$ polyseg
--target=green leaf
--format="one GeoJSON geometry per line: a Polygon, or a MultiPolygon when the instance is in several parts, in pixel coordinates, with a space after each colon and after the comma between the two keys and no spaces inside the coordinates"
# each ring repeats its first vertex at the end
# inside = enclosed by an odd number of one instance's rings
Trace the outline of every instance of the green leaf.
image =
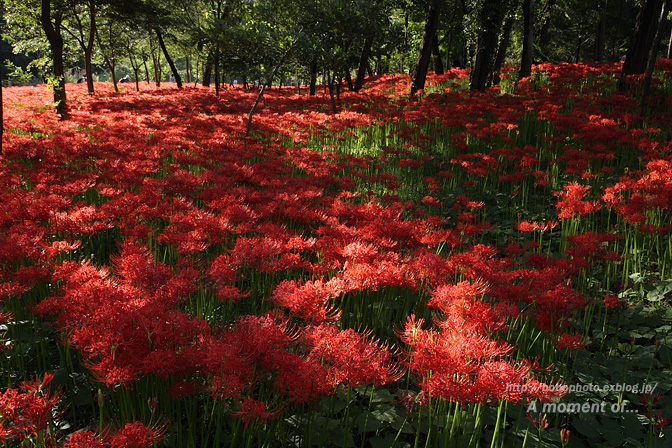
{"type": "Polygon", "coordinates": [[[382,422],[391,423],[399,417],[397,411],[393,406],[385,405],[381,405],[376,407],[376,408],[371,414],[378,420],[382,422]]]}
{"type": "Polygon", "coordinates": [[[661,281],[656,282],[646,296],[647,300],[655,302],[660,301],[664,299],[666,295],[672,293],[672,278],[667,280],[661,281]]]}
{"type": "Polygon", "coordinates": [[[374,418],[373,413],[366,412],[362,412],[356,417],[355,423],[358,427],[359,431],[364,433],[369,432],[376,431],[383,427],[383,422],[375,417],[374,418]]]}
{"type": "Polygon", "coordinates": [[[581,414],[579,418],[575,418],[572,423],[572,425],[577,431],[579,433],[586,437],[591,438],[596,438],[600,436],[598,429],[599,425],[596,419],[593,415],[589,414],[581,414]]]}
{"type": "Polygon", "coordinates": [[[610,443],[612,447],[620,445],[623,438],[622,430],[621,425],[617,423],[613,420],[609,418],[603,418],[601,422],[601,431],[606,441],[610,443]]]}

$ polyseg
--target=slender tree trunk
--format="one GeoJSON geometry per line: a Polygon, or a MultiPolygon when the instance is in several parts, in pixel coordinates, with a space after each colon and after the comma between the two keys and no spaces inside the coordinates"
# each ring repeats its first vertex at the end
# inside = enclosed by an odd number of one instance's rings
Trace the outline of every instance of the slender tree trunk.
{"type": "Polygon", "coordinates": [[[453,36],[453,32],[452,25],[449,30],[447,47],[445,57],[446,57],[446,61],[445,66],[447,70],[453,69],[452,47],[453,36]]]}
{"type": "Polygon", "coordinates": [[[583,38],[579,32],[577,40],[577,44],[575,54],[575,63],[579,64],[580,60],[580,56],[583,42],[583,38]]]}
{"type": "Polygon", "coordinates": [[[216,96],[219,96],[220,92],[220,79],[219,60],[220,56],[219,51],[219,47],[217,44],[215,51],[214,70],[214,74],[215,90],[216,96]]]}
{"type": "Polygon", "coordinates": [[[168,52],[166,47],[161,33],[158,27],[155,30],[158,40],[159,44],[164,55],[170,67],[176,82],[178,88],[182,88],[182,81],[178,71],[173,61],[168,52]]]}
{"type": "Polygon", "coordinates": [[[365,40],[361,55],[359,61],[357,74],[354,87],[355,92],[359,92],[364,84],[364,80],[368,64],[368,60],[370,55],[371,46],[373,42],[373,37],[367,36],[365,40]]]}
{"type": "Polygon", "coordinates": [[[88,40],[86,47],[84,48],[85,64],[85,70],[87,81],[87,90],[89,95],[94,95],[94,89],[92,67],[91,61],[96,33],[96,0],[89,0],[89,14],[90,24],[88,40]]]}
{"type": "Polygon", "coordinates": [[[434,71],[436,75],[443,75],[444,73],[443,63],[440,51],[439,44],[439,40],[437,35],[435,34],[433,41],[432,48],[434,60],[434,71]]]}
{"type": "MultiPolygon", "coordinates": [[[[335,82],[336,86],[336,93],[337,99],[339,102],[340,104],[340,95],[341,91],[342,77],[340,73],[339,74],[335,82]]],[[[334,71],[334,76],[336,73],[336,71],[334,71]]]]}
{"type": "Polygon", "coordinates": [[[335,76],[332,76],[330,71],[328,71],[327,74],[327,82],[326,82],[330,97],[331,104],[332,106],[332,110],[333,114],[337,114],[338,113],[336,101],[334,93],[334,84],[333,86],[335,76]]]}
{"type": "Polygon", "coordinates": [[[56,112],[62,120],[66,118],[67,105],[66,102],[65,75],[63,53],[63,39],[60,31],[61,26],[60,12],[53,18],[54,22],[52,24],[52,19],[51,0],[41,0],[41,10],[40,21],[51,47],[53,59],[53,79],[49,81],[52,83],[53,93],[56,112]]]}
{"type": "Polygon", "coordinates": [[[145,59],[143,55],[143,63],[145,71],[146,79],[146,81],[149,85],[150,79],[150,77],[148,68],[146,59],[145,59]]]}
{"type": "Polygon", "coordinates": [[[196,70],[195,75],[193,79],[194,83],[194,87],[198,86],[197,85],[199,75],[201,60],[201,55],[202,54],[198,53],[195,70],[196,70]]]}
{"type": "Polygon", "coordinates": [[[115,60],[110,58],[106,55],[103,55],[103,56],[105,63],[110,71],[113,83],[113,85],[115,92],[119,91],[117,83],[117,80],[115,70],[116,66],[116,62],[115,60]]]}
{"type": "Polygon", "coordinates": [[[510,38],[515,18],[513,14],[508,14],[502,27],[502,34],[500,38],[499,44],[495,58],[492,80],[493,85],[498,85],[500,82],[500,74],[508,49],[510,42],[510,38]]]}
{"type": "Polygon", "coordinates": [[[263,95],[266,85],[270,85],[277,72],[284,63],[287,56],[291,51],[298,40],[298,36],[293,42],[290,47],[282,56],[279,62],[275,67],[264,84],[262,84],[259,94],[249,114],[245,137],[248,137],[251,129],[252,119],[256,108],[259,102],[263,95]]]}
{"type": "Polygon", "coordinates": [[[530,76],[533,62],[534,28],[534,0],[523,0],[523,18],[524,26],[523,46],[521,60],[521,65],[519,73],[519,78],[525,78],[530,76]]]}
{"type": "Polygon", "coordinates": [[[671,32],[669,41],[668,46],[666,58],[668,59],[672,59],[672,32],[671,32]]]}
{"type": "Polygon", "coordinates": [[[445,65],[447,70],[453,69],[453,59],[452,50],[454,34],[454,27],[453,25],[456,21],[458,11],[458,7],[454,7],[448,31],[447,47],[446,52],[446,63],[445,65]]]}
{"type": "Polygon", "coordinates": [[[190,61],[188,56],[185,56],[185,60],[186,76],[186,83],[191,83],[190,68],[190,61]]]}
{"type": "Polygon", "coordinates": [[[212,73],[212,69],[213,65],[210,56],[210,54],[206,60],[206,64],[204,70],[202,84],[203,87],[209,87],[212,73]]]}
{"type": "Polygon", "coordinates": [[[479,16],[479,31],[475,57],[471,72],[470,86],[470,90],[475,91],[485,91],[492,79],[492,73],[494,69],[494,59],[498,45],[498,39],[502,25],[508,2],[504,0],[485,0],[481,8],[479,16]]]}
{"type": "Polygon", "coordinates": [[[596,62],[604,62],[604,55],[606,40],[606,14],[604,8],[602,4],[598,5],[599,11],[599,18],[596,27],[595,47],[594,58],[596,62]]]}
{"type": "Polygon", "coordinates": [[[135,83],[136,87],[136,91],[139,91],[139,76],[138,76],[140,68],[139,64],[137,64],[135,59],[132,54],[130,50],[130,43],[128,49],[129,55],[128,53],[130,63],[134,74],[135,83]]]}
{"type": "Polygon", "coordinates": [[[316,95],[316,91],[317,69],[317,62],[315,61],[311,61],[309,67],[310,76],[309,95],[312,96],[316,95]]]}
{"type": "Polygon", "coordinates": [[[539,22],[540,23],[539,32],[537,33],[539,37],[538,42],[542,47],[546,47],[549,43],[550,29],[552,21],[551,20],[552,9],[556,2],[556,0],[546,0],[542,9],[541,10],[539,22]]]}
{"type": "Polygon", "coordinates": [[[412,79],[410,94],[411,96],[415,95],[418,91],[424,89],[428,69],[432,53],[432,45],[435,38],[439,17],[439,9],[437,0],[432,0],[430,4],[422,40],[417,61],[412,79]]]}
{"type": "Polygon", "coordinates": [[[161,77],[160,56],[160,52],[157,51],[156,47],[152,44],[150,39],[150,50],[153,64],[154,74],[154,80],[157,87],[160,87],[161,77]]]}
{"type": "Polygon", "coordinates": [[[649,54],[651,50],[656,31],[661,9],[663,5],[663,0],[645,0],[638,14],[634,31],[628,51],[622,68],[621,77],[619,84],[619,89],[624,90],[627,88],[626,77],[631,75],[644,74],[647,65],[649,54]]]}
{"type": "Polygon", "coordinates": [[[640,108],[640,115],[643,116],[647,113],[648,101],[652,79],[657,57],[657,51],[662,40],[662,37],[667,20],[670,0],[663,0],[662,10],[659,21],[656,28],[656,31],[647,63],[642,89],[642,94],[640,108]]]}
{"type": "Polygon", "coordinates": [[[345,71],[345,78],[348,86],[348,90],[350,91],[354,91],[354,86],[351,75],[349,66],[348,68],[347,66],[344,71],[345,71]]]}
{"type": "Polygon", "coordinates": [[[117,81],[116,75],[115,71],[116,63],[114,60],[110,59],[106,56],[104,59],[110,70],[112,78],[114,90],[117,92],[119,91],[117,81]]]}

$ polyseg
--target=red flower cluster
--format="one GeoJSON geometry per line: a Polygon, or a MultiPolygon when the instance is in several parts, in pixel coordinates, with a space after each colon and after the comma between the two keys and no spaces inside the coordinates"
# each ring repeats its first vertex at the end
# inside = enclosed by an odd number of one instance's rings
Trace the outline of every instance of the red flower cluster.
{"type": "MultiPolygon", "coordinates": [[[[528,251],[539,242],[500,241],[506,250],[484,243],[490,229],[505,225],[491,218],[491,186],[504,184],[508,202],[525,208],[528,194],[554,196],[560,220],[581,217],[583,222],[612,211],[647,234],[666,235],[672,228],[667,212],[672,204],[672,169],[669,143],[659,143],[653,130],[632,131],[638,119],[627,112],[635,100],[623,94],[599,95],[600,76],[617,72],[618,64],[538,66],[549,78],[543,90],[524,79],[514,87],[518,95],[502,95],[496,90],[472,96],[456,88],[468,74],[464,69],[429,78],[443,87],[419,101],[388,97],[409,90],[408,76],[388,75],[371,78],[361,93],[343,92],[341,113],[324,113],[325,97],[304,97],[291,91],[271,89],[252,126],[256,137],[244,139],[244,116],[256,92],[231,87],[221,99],[200,88],[162,89],[89,97],[82,86],[68,86],[72,104],[70,121],[62,123],[38,110],[48,97],[26,88],[6,88],[6,104],[24,104],[6,110],[7,129],[22,129],[7,135],[0,173],[0,299],[8,305],[40,284],[52,292],[30,311],[54,318],[68,344],[78,349],[97,380],[112,387],[126,387],[144,376],[170,377],[174,399],[198,393],[222,401],[229,414],[248,424],[277,417],[284,406],[313,402],[342,388],[364,383],[379,386],[393,383],[409,370],[422,390],[420,397],[441,397],[463,403],[554,398],[553,389],[535,379],[533,362],[511,360],[512,346],[497,337],[513,319],[528,318],[565,348],[578,349],[583,343],[566,333],[572,314],[589,302],[574,285],[589,265],[620,261],[620,236],[611,229],[600,232],[583,229],[564,236],[565,253],[544,255],[528,251]],[[399,357],[394,340],[379,341],[365,329],[376,322],[349,324],[345,304],[356,299],[359,309],[387,308],[388,294],[412,294],[409,314],[429,308],[435,312],[431,322],[410,316],[399,334],[405,352],[399,357]],[[599,189],[597,180],[611,180],[624,146],[638,150],[646,165],[599,189]],[[354,156],[337,150],[376,131],[381,151],[354,156]],[[434,148],[434,139],[441,134],[445,148],[434,148]],[[321,151],[307,149],[309,138],[321,151]]],[[[82,432],[71,435],[68,446],[132,446],[132,439],[153,444],[164,429],[130,424],[113,435],[82,432]]],[[[521,232],[548,232],[559,224],[549,216],[533,217],[501,232],[522,240],[521,232]]],[[[53,408],[58,400],[28,387],[4,393],[6,400],[41,400],[53,408]]],[[[13,438],[21,426],[22,411],[13,415],[13,438]]]]}

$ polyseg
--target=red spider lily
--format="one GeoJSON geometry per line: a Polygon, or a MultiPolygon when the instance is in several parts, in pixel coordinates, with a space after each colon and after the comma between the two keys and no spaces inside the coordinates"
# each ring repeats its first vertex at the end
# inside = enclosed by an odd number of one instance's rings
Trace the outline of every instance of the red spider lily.
{"type": "Polygon", "coordinates": [[[658,410],[653,413],[648,410],[644,412],[644,416],[648,419],[650,423],[653,427],[655,431],[660,432],[665,431],[669,426],[672,421],[668,416],[664,415],[662,411],[658,410]]]}
{"type": "Polygon", "coordinates": [[[617,241],[622,237],[614,233],[603,233],[587,232],[582,234],[568,236],[566,240],[574,246],[567,249],[566,253],[574,258],[573,262],[577,262],[580,257],[585,260],[594,259],[598,259],[620,261],[621,258],[619,254],[607,250],[607,243],[617,241]]]}
{"type": "Polygon", "coordinates": [[[248,397],[244,397],[239,402],[240,410],[230,412],[231,415],[239,417],[243,422],[246,429],[252,421],[256,421],[262,424],[266,422],[268,419],[276,417],[280,411],[275,411],[273,412],[267,411],[267,407],[265,403],[253,399],[248,397]]]}
{"type": "Polygon", "coordinates": [[[535,419],[531,414],[527,414],[528,419],[536,429],[540,432],[547,428],[548,426],[547,415],[545,414],[541,415],[540,413],[535,419]]]}
{"type": "Polygon", "coordinates": [[[67,441],[61,446],[64,448],[105,448],[105,445],[103,441],[96,433],[89,431],[79,431],[74,433],[69,436],[67,441]]]}
{"type": "Polygon", "coordinates": [[[654,396],[650,392],[639,397],[638,402],[644,405],[645,406],[649,407],[661,400],[664,396],[665,395],[659,393],[654,396]]]}
{"type": "Polygon", "coordinates": [[[111,448],[148,448],[153,446],[163,439],[168,426],[167,424],[155,424],[149,427],[140,422],[127,423],[122,429],[110,434],[104,434],[103,437],[111,448]]]}
{"type": "Polygon", "coordinates": [[[295,314],[304,318],[318,322],[337,319],[340,314],[336,311],[331,309],[329,302],[338,296],[338,290],[334,290],[331,286],[336,282],[323,283],[322,281],[306,282],[299,286],[296,281],[283,281],[278,285],[273,294],[272,299],[277,305],[287,307],[295,314]]]}
{"type": "Polygon", "coordinates": [[[590,187],[591,186],[582,186],[575,182],[571,182],[564,186],[564,192],[555,193],[561,199],[556,203],[556,207],[561,210],[557,217],[563,219],[570,218],[577,215],[582,216],[593,213],[601,208],[601,207],[598,201],[592,201],[588,202],[582,201],[590,187]]]}
{"type": "Polygon", "coordinates": [[[440,285],[433,293],[427,305],[442,312],[446,319],[445,324],[449,323],[451,327],[470,334],[476,333],[484,335],[493,334],[503,327],[504,321],[501,315],[496,315],[490,305],[479,301],[476,297],[481,296],[487,292],[488,286],[478,281],[473,284],[467,281],[461,282],[455,285],[440,285]]]}
{"type": "Polygon", "coordinates": [[[516,223],[516,228],[521,232],[547,231],[557,226],[559,222],[554,222],[548,221],[545,223],[536,222],[530,223],[526,221],[522,222],[516,223]]]}
{"type": "Polygon", "coordinates": [[[604,297],[603,303],[606,309],[607,308],[611,308],[618,307],[623,302],[617,296],[612,294],[613,295],[608,295],[604,297]]]}
{"type": "Polygon", "coordinates": [[[394,358],[394,352],[390,351],[385,345],[372,341],[369,334],[360,334],[351,329],[339,331],[335,326],[324,323],[316,327],[312,327],[306,330],[305,338],[310,348],[309,358],[327,365],[329,382],[335,386],[341,384],[353,387],[361,383],[380,385],[390,384],[398,380],[403,374],[394,358]]]}
{"type": "Polygon", "coordinates": [[[532,378],[530,373],[531,367],[526,364],[512,364],[503,359],[513,348],[502,341],[494,341],[475,333],[463,332],[461,328],[454,328],[449,321],[437,321],[438,328],[426,330],[422,328],[423,321],[410,316],[404,329],[396,332],[408,348],[406,354],[406,364],[410,371],[419,376],[418,383],[429,396],[440,397],[465,404],[474,402],[489,403],[504,399],[515,401],[526,399],[542,399],[547,400],[562,394],[561,390],[549,386],[541,387],[527,387],[535,385],[544,386],[532,378]],[[511,387],[506,385],[527,385],[523,387],[511,387]]]}
{"type": "Polygon", "coordinates": [[[35,380],[21,383],[18,388],[10,388],[0,395],[0,414],[3,418],[0,422],[0,434],[4,434],[0,440],[15,439],[21,440],[45,430],[55,421],[61,411],[56,411],[55,408],[62,397],[62,391],[50,392],[49,385],[53,378],[52,374],[46,373],[41,381],[35,380]]]}
{"type": "MultiPolygon", "coordinates": [[[[423,390],[419,397],[442,396],[464,402],[549,396],[502,391],[499,379],[534,387],[530,366],[509,360],[509,346],[492,338],[509,317],[527,317],[557,340],[568,328],[569,316],[588,302],[574,289],[575,277],[591,264],[619,259],[611,234],[585,233],[569,237],[568,259],[527,253],[534,245],[508,247],[507,255],[494,246],[466,244],[486,228],[484,204],[460,195],[449,205],[439,180],[452,177],[428,143],[432,137],[421,132],[431,120],[432,135],[447,131],[455,153],[450,167],[466,173],[468,186],[482,176],[528,185],[540,192],[557,180],[555,174],[607,178],[612,158],[627,148],[640,152],[645,169],[627,174],[612,188],[606,187],[600,201],[587,199],[589,188],[572,181],[557,194],[561,218],[586,216],[605,205],[642,231],[666,236],[672,224],[650,220],[651,212],[666,211],[670,204],[669,148],[652,129],[636,129],[642,120],[625,111],[635,103],[628,95],[598,95],[597,82],[587,83],[592,75],[617,73],[619,65],[566,64],[538,66],[549,75],[547,87],[535,90],[529,78],[515,86],[517,95],[499,95],[496,91],[471,97],[455,88],[425,97],[422,102],[388,101],[387,94],[408,89],[408,76],[383,75],[367,82],[366,95],[343,92],[343,111],[334,115],[321,112],[326,96],[307,97],[271,90],[253,126],[262,139],[242,138],[241,118],[255,93],[241,89],[227,89],[225,102],[201,88],[178,91],[172,87],[89,98],[81,87],[69,86],[73,103],[71,122],[59,123],[50,114],[38,113],[46,93],[9,87],[6,104],[25,104],[6,109],[7,128],[54,134],[38,139],[6,132],[7,147],[0,170],[0,297],[19,296],[44,279],[55,289],[35,310],[54,315],[67,341],[77,347],[96,378],[110,385],[129,383],[146,374],[172,378],[174,398],[203,392],[225,402],[232,414],[248,422],[275,417],[259,390],[272,391],[280,403],[311,403],[334,390],[333,383],[394,381],[394,351],[372,340],[367,333],[336,329],[339,311],[331,306],[334,299],[348,292],[396,287],[432,293],[428,303],[438,314],[429,330],[410,322],[402,338],[408,347],[405,361],[423,390]],[[223,301],[244,301],[250,271],[261,271],[274,313],[216,324],[184,313],[184,303],[200,288],[223,301]],[[325,141],[325,152],[285,146],[284,137],[301,143],[318,134],[342,144],[358,136],[345,130],[385,121],[396,127],[393,146],[383,147],[380,157],[340,156],[333,141],[325,141]],[[427,189],[426,208],[391,195],[380,197],[355,191],[359,180],[398,190],[403,179],[384,170],[391,166],[416,171],[427,189]],[[77,242],[118,233],[122,234],[110,268],[60,261],[77,249],[77,242]],[[539,135],[536,146],[514,144],[525,136],[520,121],[525,114],[542,122],[548,135],[539,135]],[[438,206],[450,205],[461,214],[457,224],[429,214],[438,206]],[[154,255],[166,247],[179,261],[161,263],[154,255]],[[287,325],[287,320],[305,325],[298,337],[287,325]]],[[[468,70],[453,70],[442,76],[429,75],[431,82],[465,79],[468,70]]],[[[548,231],[554,222],[520,223],[520,231],[548,231]]],[[[518,184],[512,187],[521,198],[524,189],[518,184]]]]}
{"type": "Polygon", "coordinates": [[[557,348],[569,348],[574,355],[578,348],[584,347],[589,343],[585,342],[581,342],[583,338],[583,334],[570,335],[564,332],[557,340],[557,348]]]}
{"type": "Polygon", "coordinates": [[[561,438],[561,442],[563,445],[564,446],[569,442],[570,438],[570,434],[571,434],[570,430],[563,428],[560,432],[561,438]]]}

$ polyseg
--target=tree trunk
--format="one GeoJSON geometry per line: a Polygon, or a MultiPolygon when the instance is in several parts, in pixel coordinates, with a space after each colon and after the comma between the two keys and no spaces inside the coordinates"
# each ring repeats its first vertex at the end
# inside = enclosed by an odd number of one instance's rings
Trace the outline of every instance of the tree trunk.
{"type": "Polygon", "coordinates": [[[327,82],[326,82],[328,89],[329,92],[333,115],[338,113],[336,101],[334,93],[334,84],[333,86],[335,76],[332,76],[330,72],[328,72],[327,75],[327,82]]]}
{"type": "Polygon", "coordinates": [[[435,33],[433,41],[432,48],[434,59],[434,71],[436,75],[443,75],[444,71],[442,59],[440,52],[438,37],[435,33]]]}
{"type": "Polygon", "coordinates": [[[344,71],[345,71],[345,77],[349,91],[354,91],[354,86],[351,75],[349,66],[348,68],[347,66],[344,71]]]}
{"type": "Polygon", "coordinates": [[[662,37],[667,20],[669,5],[670,0],[663,0],[662,10],[659,21],[656,28],[656,31],[647,63],[642,89],[642,93],[640,109],[640,114],[642,117],[647,113],[648,101],[653,73],[655,68],[658,47],[659,47],[662,40],[662,37]]]}
{"type": "Polygon", "coordinates": [[[89,95],[93,95],[95,93],[94,89],[92,67],[91,61],[96,32],[96,0],[89,0],[89,8],[90,26],[88,40],[87,44],[84,49],[85,63],[85,70],[87,81],[87,90],[89,95]]]}
{"type": "Polygon", "coordinates": [[[143,63],[145,71],[146,78],[145,79],[148,84],[149,84],[150,80],[150,77],[146,60],[143,55],[143,63]]]}
{"type": "Polygon", "coordinates": [[[499,44],[495,58],[492,80],[493,85],[498,85],[500,82],[500,72],[506,56],[510,42],[510,38],[515,18],[514,14],[507,15],[502,28],[502,34],[500,38],[499,44]]]}
{"type": "Polygon", "coordinates": [[[108,58],[109,57],[104,57],[104,59],[110,70],[112,78],[114,90],[117,92],[119,91],[115,71],[116,63],[115,61],[108,58]]]}
{"type": "Polygon", "coordinates": [[[606,40],[606,13],[604,9],[603,5],[599,5],[599,19],[596,25],[595,49],[594,56],[594,61],[599,62],[604,62],[604,55],[606,40]]]}
{"type": "Polygon", "coordinates": [[[197,85],[199,75],[201,60],[201,56],[200,52],[199,52],[197,57],[195,69],[195,73],[193,78],[194,86],[195,88],[197,85]]]}
{"type": "Polygon", "coordinates": [[[642,74],[645,72],[649,54],[651,50],[657,27],[663,0],[646,0],[642,6],[637,17],[635,28],[622,70],[619,85],[620,90],[626,89],[625,77],[632,75],[642,74]]]}
{"type": "Polygon", "coordinates": [[[485,0],[479,15],[479,30],[475,57],[471,72],[470,86],[470,90],[475,91],[485,91],[492,79],[492,74],[494,67],[494,57],[497,49],[499,36],[507,4],[509,3],[504,0],[485,0]]]}
{"type": "Polygon", "coordinates": [[[259,94],[249,114],[245,137],[248,137],[251,129],[252,119],[256,108],[260,100],[263,96],[266,86],[271,84],[277,72],[284,63],[287,56],[293,48],[298,40],[298,36],[293,42],[290,47],[282,56],[279,62],[275,67],[264,84],[262,84],[259,94]]]}
{"type": "Polygon", "coordinates": [[[455,7],[450,21],[450,25],[448,31],[448,39],[446,53],[446,69],[450,70],[454,66],[453,61],[452,49],[453,45],[454,34],[455,34],[454,30],[454,26],[453,26],[456,21],[458,11],[458,7],[455,7]]]}
{"type": "Polygon", "coordinates": [[[316,90],[317,68],[317,62],[315,61],[311,61],[309,66],[310,76],[309,95],[312,96],[316,95],[316,90]]]}
{"type": "MultiPolygon", "coordinates": [[[[336,82],[336,89],[337,99],[339,102],[340,104],[340,97],[342,80],[342,76],[339,74],[337,79],[336,82]]],[[[333,72],[336,73],[336,71],[333,72]]]]}
{"type": "MultiPolygon", "coordinates": [[[[398,73],[405,73],[405,56],[409,50],[409,15],[407,10],[404,17],[404,40],[403,51],[401,52],[401,56],[400,60],[401,66],[398,73]]],[[[410,72],[410,67],[409,70],[410,72]]]]}
{"type": "Polygon", "coordinates": [[[519,78],[525,78],[531,76],[531,71],[533,60],[534,30],[534,0],[523,0],[523,17],[524,27],[523,46],[521,60],[521,65],[519,73],[519,78]]]}
{"type": "Polygon", "coordinates": [[[453,68],[452,48],[453,38],[453,32],[452,25],[449,30],[447,47],[445,57],[446,57],[446,61],[445,66],[447,70],[449,70],[453,68]]]}
{"type": "Polygon", "coordinates": [[[52,24],[51,0],[41,0],[41,10],[40,21],[51,47],[53,59],[53,79],[48,81],[52,86],[56,113],[58,114],[61,120],[65,119],[67,110],[66,99],[64,62],[63,57],[63,39],[61,33],[61,24],[60,11],[56,16],[52,24]]]}
{"type": "Polygon", "coordinates": [[[209,87],[212,73],[212,68],[213,66],[209,56],[206,60],[206,64],[204,70],[202,84],[203,87],[209,87]]]}
{"type": "Polygon", "coordinates": [[[672,32],[671,32],[669,41],[668,46],[666,58],[668,59],[672,59],[672,32]]]}
{"type": "Polygon", "coordinates": [[[220,92],[220,77],[219,62],[220,56],[219,51],[219,47],[217,44],[215,51],[214,70],[214,74],[215,90],[216,96],[219,96],[220,92]]]}
{"type": "Polygon", "coordinates": [[[583,39],[580,33],[578,36],[576,49],[575,54],[575,63],[577,63],[578,64],[580,60],[580,56],[583,42],[583,39]]]}
{"type": "Polygon", "coordinates": [[[365,40],[361,55],[360,56],[357,74],[354,87],[355,92],[359,92],[364,84],[364,79],[366,74],[366,70],[368,65],[368,61],[370,54],[371,46],[373,42],[373,37],[368,36],[365,40]]]}
{"type": "Polygon", "coordinates": [[[556,0],[546,0],[542,9],[539,20],[540,25],[538,34],[539,38],[538,41],[540,46],[544,47],[548,45],[549,41],[549,33],[551,25],[551,19],[552,9],[556,2],[556,0]]]}
{"type": "Polygon", "coordinates": [[[155,29],[159,44],[164,55],[170,67],[176,82],[178,88],[182,88],[182,81],[178,71],[173,61],[168,52],[164,42],[159,28],[155,29]]]}
{"type": "Polygon", "coordinates": [[[190,66],[190,61],[188,56],[185,56],[185,60],[186,76],[186,83],[191,83],[190,66]]]}
{"type": "MultiPolygon", "coordinates": [[[[152,45],[150,48],[154,71],[154,80],[157,87],[160,87],[161,77],[160,57],[160,53],[156,51],[156,47],[152,45]]],[[[150,44],[151,46],[151,39],[150,44]]]]}
{"type": "Polygon", "coordinates": [[[432,0],[429,6],[428,16],[426,21],[419,53],[412,79],[410,94],[411,96],[415,95],[418,91],[424,89],[428,69],[432,53],[432,45],[435,38],[439,17],[439,9],[437,0],[432,0]]]}
{"type": "Polygon", "coordinates": [[[130,48],[130,42],[129,44],[128,51],[129,61],[131,65],[132,69],[134,73],[135,84],[136,86],[136,91],[139,91],[139,76],[138,76],[140,68],[139,64],[137,64],[135,58],[132,54],[130,48]]]}

